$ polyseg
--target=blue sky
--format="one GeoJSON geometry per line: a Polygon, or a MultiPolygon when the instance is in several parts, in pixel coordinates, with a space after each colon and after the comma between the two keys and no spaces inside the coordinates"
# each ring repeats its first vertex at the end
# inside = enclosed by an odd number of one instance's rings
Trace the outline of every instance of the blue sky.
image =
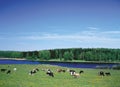
{"type": "Polygon", "coordinates": [[[120,0],[0,0],[0,50],[7,50],[24,51],[49,49],[62,48],[120,48],[120,0]]]}

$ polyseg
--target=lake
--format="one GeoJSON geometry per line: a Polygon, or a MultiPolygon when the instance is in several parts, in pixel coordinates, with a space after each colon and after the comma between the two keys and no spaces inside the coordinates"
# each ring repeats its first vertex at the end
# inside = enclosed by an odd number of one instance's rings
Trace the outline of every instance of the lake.
{"type": "Polygon", "coordinates": [[[40,63],[40,61],[36,61],[24,60],[18,60],[4,59],[0,59],[0,64],[47,64],[60,66],[72,68],[96,68],[96,66],[110,67],[108,68],[110,68],[115,65],[118,65],[118,63],[89,63],[83,62],[85,63],[81,62],[81,63],[76,62],[78,63],[74,62],[45,62],[41,61],[40,63]]]}

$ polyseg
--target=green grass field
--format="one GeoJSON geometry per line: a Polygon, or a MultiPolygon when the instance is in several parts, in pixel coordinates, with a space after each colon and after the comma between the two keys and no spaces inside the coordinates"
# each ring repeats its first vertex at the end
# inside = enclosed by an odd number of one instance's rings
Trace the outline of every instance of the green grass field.
{"type": "MultiPolygon", "coordinates": [[[[74,68],[78,73],[80,70],[84,70],[84,73],[80,75],[80,77],[79,78],[75,78],[71,76],[69,72],[61,73],[59,73],[55,70],[62,68],[62,69],[66,69],[68,68],[55,66],[47,65],[9,65],[11,67],[8,67],[8,65],[4,65],[0,65],[0,69],[2,68],[6,68],[11,70],[12,71],[11,74],[7,74],[3,72],[0,71],[0,87],[120,87],[120,71],[118,70],[103,70],[101,71],[110,72],[111,74],[111,76],[103,76],[105,77],[98,76],[98,72],[102,70],[98,69],[86,69],[74,68]],[[42,69],[47,69],[50,68],[54,73],[55,77],[51,77],[47,75],[45,71],[42,71],[42,69]],[[36,67],[39,68],[39,72],[33,75],[29,75],[29,71],[36,67]],[[15,71],[13,71],[14,66],[15,67],[18,69],[15,71]]],[[[69,69],[73,69],[73,68],[69,68],[69,69]]]]}

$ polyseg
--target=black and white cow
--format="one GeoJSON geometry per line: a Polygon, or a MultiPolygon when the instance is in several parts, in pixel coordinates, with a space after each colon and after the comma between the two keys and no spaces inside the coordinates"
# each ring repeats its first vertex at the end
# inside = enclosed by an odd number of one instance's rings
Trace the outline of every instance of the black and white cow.
{"type": "Polygon", "coordinates": [[[74,75],[75,74],[75,70],[70,70],[69,69],[70,75],[74,75]]]}
{"type": "Polygon", "coordinates": [[[102,71],[101,71],[97,74],[100,76],[105,76],[105,73],[102,71]]]}
{"type": "Polygon", "coordinates": [[[37,68],[34,69],[29,72],[29,75],[33,75],[39,71],[39,69],[37,68]]]}
{"type": "Polygon", "coordinates": [[[46,73],[48,75],[52,77],[54,77],[54,74],[53,73],[49,68],[46,73]]]}

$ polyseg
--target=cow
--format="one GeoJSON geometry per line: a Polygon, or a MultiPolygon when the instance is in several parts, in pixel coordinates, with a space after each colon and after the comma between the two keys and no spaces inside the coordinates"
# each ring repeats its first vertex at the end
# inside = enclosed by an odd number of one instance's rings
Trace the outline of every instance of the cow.
{"type": "Polygon", "coordinates": [[[105,75],[107,76],[111,76],[111,73],[110,72],[106,72],[105,75]]]}
{"type": "Polygon", "coordinates": [[[29,75],[33,75],[37,72],[35,70],[31,70],[29,73],[29,75]]]}
{"type": "Polygon", "coordinates": [[[75,74],[75,70],[69,70],[70,74],[73,75],[75,74]]]}
{"type": "Polygon", "coordinates": [[[29,75],[34,75],[36,73],[38,73],[36,72],[40,70],[37,68],[34,69],[29,72],[29,75]]]}
{"type": "Polygon", "coordinates": [[[8,70],[6,74],[10,74],[11,72],[11,70],[8,70]]]}
{"type": "Polygon", "coordinates": [[[100,75],[98,76],[105,76],[104,72],[102,71],[101,70],[98,74],[100,75]]]}
{"type": "Polygon", "coordinates": [[[1,72],[3,72],[7,71],[7,69],[1,69],[1,72]]]}
{"type": "Polygon", "coordinates": [[[81,69],[79,73],[80,74],[84,73],[83,69],[82,71],[81,69]]]}
{"type": "Polygon", "coordinates": [[[54,76],[53,72],[49,69],[48,70],[46,73],[48,75],[52,77],[54,77],[54,76]]]}
{"type": "Polygon", "coordinates": [[[80,77],[80,74],[79,73],[75,73],[72,75],[75,79],[76,78],[80,77]]]}
{"type": "Polygon", "coordinates": [[[18,68],[13,68],[14,71],[18,70],[16,69],[18,68]]]}
{"type": "Polygon", "coordinates": [[[39,71],[39,69],[37,68],[34,70],[39,71]]]}
{"type": "Polygon", "coordinates": [[[61,69],[57,69],[57,72],[65,72],[67,70],[61,69]]]}

